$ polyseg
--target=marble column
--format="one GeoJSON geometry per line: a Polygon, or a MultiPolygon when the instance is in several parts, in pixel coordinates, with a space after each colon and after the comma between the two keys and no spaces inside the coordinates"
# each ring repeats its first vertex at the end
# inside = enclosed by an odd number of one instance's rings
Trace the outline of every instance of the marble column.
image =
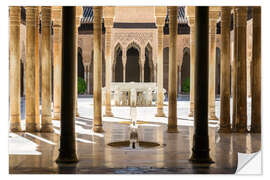
{"type": "Polygon", "coordinates": [[[157,78],[157,112],[155,116],[158,117],[165,117],[165,115],[163,109],[163,102],[164,98],[163,89],[163,29],[167,12],[167,9],[168,8],[160,6],[162,7],[155,7],[155,12],[157,31],[157,65],[156,63],[157,70],[156,74],[157,78]]]}
{"type": "Polygon", "coordinates": [[[123,71],[123,82],[126,82],[126,64],[127,60],[126,49],[123,49],[122,53],[122,57],[123,71]]]}
{"type": "Polygon", "coordinates": [[[61,73],[62,53],[62,7],[60,6],[56,6],[58,7],[53,7],[52,9],[53,27],[54,34],[53,45],[53,51],[54,59],[53,57],[54,63],[54,87],[53,91],[54,95],[53,94],[54,103],[53,101],[54,109],[54,115],[53,119],[58,120],[60,120],[61,108],[61,73]]]}
{"type": "Polygon", "coordinates": [[[104,24],[106,29],[105,40],[105,53],[106,71],[106,79],[105,77],[106,83],[106,102],[105,100],[106,107],[104,116],[109,117],[113,117],[112,111],[111,108],[111,90],[110,86],[111,84],[112,70],[111,66],[112,62],[111,49],[111,40],[113,24],[114,12],[114,7],[109,7],[107,6],[103,8],[104,14],[104,24]]]}
{"type": "Polygon", "coordinates": [[[209,113],[209,119],[213,120],[217,120],[218,119],[215,114],[215,98],[216,94],[215,92],[216,72],[216,26],[218,15],[219,12],[214,10],[212,12],[212,6],[209,11],[209,97],[208,103],[209,113]]]}
{"type": "Polygon", "coordinates": [[[94,55],[94,69],[93,67],[94,73],[94,87],[93,91],[94,97],[94,123],[93,128],[94,132],[103,132],[102,121],[102,92],[101,88],[102,84],[102,7],[98,6],[94,6],[96,7],[93,7],[94,13],[94,19],[93,23],[94,27],[93,37],[94,55]]]}
{"type": "Polygon", "coordinates": [[[233,46],[233,54],[232,71],[232,88],[233,104],[232,121],[232,130],[235,131],[236,129],[236,122],[237,104],[236,98],[237,96],[236,92],[237,78],[237,69],[236,71],[237,65],[238,55],[237,51],[238,41],[238,28],[237,24],[238,18],[237,19],[238,14],[238,10],[235,8],[234,7],[233,22],[233,29],[234,33],[233,46]]]}
{"type": "Polygon", "coordinates": [[[35,36],[36,40],[35,49],[35,117],[36,131],[40,131],[40,67],[39,50],[39,36],[40,18],[40,7],[37,7],[37,11],[35,16],[36,22],[35,36]]]}
{"type": "Polygon", "coordinates": [[[42,76],[42,117],[42,121],[41,132],[53,132],[52,122],[51,105],[51,7],[49,6],[42,6],[41,9],[42,20],[41,39],[42,40],[41,44],[41,48],[42,76]]]}
{"type": "Polygon", "coordinates": [[[195,54],[195,92],[194,101],[195,105],[194,114],[194,129],[193,142],[192,155],[190,161],[197,163],[212,163],[209,151],[210,151],[209,147],[208,124],[208,71],[209,57],[208,53],[209,43],[208,44],[209,39],[208,35],[209,31],[208,7],[195,7],[195,16],[196,20],[195,24],[195,28],[200,31],[196,31],[196,40],[195,38],[196,43],[195,54]]]}
{"type": "Polygon", "coordinates": [[[85,74],[86,88],[86,93],[89,94],[89,64],[86,64],[85,67],[85,74]]]}
{"type": "Polygon", "coordinates": [[[194,80],[195,71],[194,67],[195,61],[195,29],[195,17],[193,16],[189,16],[190,35],[190,108],[189,117],[193,117],[194,115],[194,88],[195,78],[194,80]]]}
{"type": "Polygon", "coordinates": [[[80,21],[83,11],[81,6],[77,6],[76,9],[76,25],[75,34],[76,42],[75,46],[76,44],[76,50],[75,48],[76,54],[75,53],[76,57],[76,76],[75,91],[76,91],[75,94],[75,98],[76,102],[75,105],[76,117],[79,117],[78,106],[78,29],[80,25],[80,21]]]}
{"type": "Polygon", "coordinates": [[[30,7],[26,7],[26,53],[25,74],[25,94],[26,116],[26,131],[29,132],[33,132],[36,130],[35,115],[35,87],[35,75],[35,50],[36,40],[35,36],[36,22],[35,23],[36,19],[35,17],[37,12],[37,7],[29,6],[30,7]]]}
{"type": "Polygon", "coordinates": [[[253,69],[252,74],[252,89],[251,94],[252,92],[251,113],[251,130],[249,130],[253,133],[260,133],[261,131],[261,7],[257,6],[259,7],[253,7],[253,34],[252,61],[252,65],[253,69]]]}
{"type": "Polygon", "coordinates": [[[225,6],[221,8],[221,56],[220,67],[221,71],[220,82],[220,127],[219,132],[222,133],[227,133],[231,131],[230,120],[230,60],[230,28],[231,8],[229,7],[225,7],[225,6]]]}
{"type": "Polygon", "coordinates": [[[62,81],[61,96],[61,127],[59,155],[56,161],[58,163],[74,163],[78,162],[76,150],[75,120],[75,91],[76,75],[77,77],[76,70],[76,66],[75,64],[77,60],[76,57],[76,43],[75,45],[76,39],[75,31],[76,23],[75,25],[76,8],[69,6],[64,6],[62,10],[62,69],[61,74],[62,81]]]}
{"type": "Polygon", "coordinates": [[[237,49],[238,59],[236,59],[237,63],[236,70],[237,71],[236,92],[237,109],[236,118],[236,132],[247,132],[247,81],[246,54],[246,35],[247,13],[247,7],[237,7],[238,11],[237,22],[237,29],[238,27],[237,33],[238,38],[237,49]]]}
{"type": "Polygon", "coordinates": [[[10,129],[12,132],[16,132],[21,131],[21,126],[20,99],[20,47],[20,29],[21,11],[19,6],[10,6],[9,11],[9,59],[10,57],[9,64],[9,81],[10,81],[9,85],[10,117],[10,129]]]}
{"type": "Polygon", "coordinates": [[[139,81],[144,82],[144,72],[145,58],[145,49],[143,46],[141,49],[141,55],[140,62],[141,66],[140,64],[141,69],[141,73],[140,74],[141,80],[139,81]]]}
{"type": "Polygon", "coordinates": [[[170,7],[169,8],[169,32],[170,39],[169,54],[169,80],[168,107],[168,133],[174,133],[178,132],[177,125],[177,69],[176,50],[177,30],[177,15],[178,9],[176,6],[172,6],[170,7]]]}

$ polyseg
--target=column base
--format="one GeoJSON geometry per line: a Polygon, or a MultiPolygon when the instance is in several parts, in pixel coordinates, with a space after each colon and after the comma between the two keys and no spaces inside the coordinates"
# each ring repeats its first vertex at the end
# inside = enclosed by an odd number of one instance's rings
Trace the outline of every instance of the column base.
{"type": "Polygon", "coordinates": [[[110,111],[106,111],[104,115],[102,116],[107,117],[114,117],[113,113],[110,111]]]}
{"type": "Polygon", "coordinates": [[[157,109],[157,114],[156,112],[155,117],[166,117],[165,113],[163,112],[163,108],[161,109],[157,109]]]}
{"type": "Polygon", "coordinates": [[[21,132],[22,131],[20,123],[19,122],[17,123],[11,123],[10,126],[10,131],[13,132],[21,132]]]}
{"type": "Polygon", "coordinates": [[[189,160],[190,161],[193,163],[208,163],[206,164],[214,163],[214,161],[210,158],[209,151],[207,150],[196,151],[192,150],[192,155],[189,160]]]}
{"type": "Polygon", "coordinates": [[[26,130],[24,131],[29,132],[36,132],[36,124],[34,123],[26,123],[26,130]]]}
{"type": "Polygon", "coordinates": [[[58,158],[56,159],[56,163],[77,163],[79,161],[76,154],[71,154],[70,156],[70,154],[67,156],[61,154],[61,153],[60,151],[58,158]]]}
{"type": "Polygon", "coordinates": [[[60,113],[56,112],[54,114],[53,120],[60,120],[60,113]]]}
{"type": "Polygon", "coordinates": [[[40,132],[40,128],[41,130],[40,125],[41,124],[37,124],[36,122],[35,126],[36,130],[34,131],[39,132],[40,132]]]}
{"type": "Polygon", "coordinates": [[[40,132],[47,133],[53,133],[54,132],[53,127],[51,123],[46,123],[48,124],[42,124],[42,126],[40,130],[40,132]]]}
{"type": "Polygon", "coordinates": [[[232,131],[235,133],[248,133],[248,131],[246,127],[244,128],[234,128],[232,131]]]}
{"type": "Polygon", "coordinates": [[[215,113],[211,114],[210,114],[208,118],[210,120],[218,120],[217,115],[216,117],[215,113]]]}
{"type": "Polygon", "coordinates": [[[190,112],[188,115],[188,117],[194,117],[194,112],[190,112]]]}
{"type": "Polygon", "coordinates": [[[94,124],[93,131],[99,133],[103,133],[104,131],[102,125],[99,126],[95,125],[94,124]]]}
{"type": "Polygon", "coordinates": [[[218,133],[231,133],[232,132],[230,126],[226,126],[228,127],[221,127],[219,128],[218,133]]]}
{"type": "Polygon", "coordinates": [[[261,133],[261,128],[255,127],[256,126],[251,126],[250,133],[261,133]]]}
{"type": "Polygon", "coordinates": [[[167,132],[168,133],[179,133],[178,128],[176,127],[168,127],[167,132]]]}
{"type": "Polygon", "coordinates": [[[80,116],[78,112],[76,112],[76,117],[80,117],[80,116]]]}

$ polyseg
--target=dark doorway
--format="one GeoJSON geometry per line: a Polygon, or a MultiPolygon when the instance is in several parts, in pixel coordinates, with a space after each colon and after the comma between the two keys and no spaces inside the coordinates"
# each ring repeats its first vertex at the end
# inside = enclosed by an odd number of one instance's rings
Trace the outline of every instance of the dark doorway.
{"type": "Polygon", "coordinates": [[[181,69],[181,77],[180,75],[181,81],[181,93],[189,93],[190,91],[190,52],[189,48],[184,48],[183,53],[183,59],[181,69]]]}
{"type": "Polygon", "coordinates": [[[127,56],[126,73],[126,82],[140,82],[140,71],[139,58],[139,54],[138,50],[132,47],[127,51],[127,56]]]}
{"type": "Polygon", "coordinates": [[[84,68],[82,56],[82,52],[81,48],[78,48],[78,58],[77,56],[78,60],[78,66],[77,69],[78,67],[77,72],[78,73],[77,76],[83,78],[84,80],[84,68]]]}
{"type": "Polygon", "coordinates": [[[216,91],[216,95],[219,95],[220,93],[220,48],[216,48],[216,85],[215,83],[216,89],[215,87],[216,91]]]}
{"type": "Polygon", "coordinates": [[[122,51],[120,47],[118,47],[116,51],[115,62],[115,72],[114,70],[115,76],[115,82],[123,82],[123,71],[122,56],[122,51]]]}

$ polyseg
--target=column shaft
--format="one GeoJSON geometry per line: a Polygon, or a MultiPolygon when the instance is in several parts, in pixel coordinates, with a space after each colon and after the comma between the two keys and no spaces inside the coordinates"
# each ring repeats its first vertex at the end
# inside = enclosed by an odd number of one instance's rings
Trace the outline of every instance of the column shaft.
{"type": "Polygon", "coordinates": [[[35,88],[32,87],[35,87],[35,60],[36,62],[35,55],[35,48],[36,42],[35,44],[36,38],[35,36],[36,20],[35,16],[36,12],[36,7],[31,6],[33,7],[26,7],[26,53],[25,74],[25,79],[26,77],[25,84],[25,92],[26,116],[26,131],[29,132],[33,132],[36,130],[35,117],[35,88]]]}
{"type": "Polygon", "coordinates": [[[122,53],[122,57],[123,71],[123,82],[126,82],[126,64],[127,58],[126,53],[126,49],[123,49],[122,53]]]}
{"type": "Polygon", "coordinates": [[[35,39],[36,37],[35,52],[35,87],[35,118],[36,130],[39,131],[40,129],[40,72],[39,47],[39,27],[40,23],[39,18],[39,14],[40,8],[38,8],[35,16],[36,20],[35,39]]]}
{"type": "Polygon", "coordinates": [[[41,34],[42,42],[41,46],[42,46],[41,52],[42,64],[42,124],[41,131],[44,132],[53,132],[52,122],[51,105],[51,7],[49,6],[42,6],[41,8],[42,20],[42,27],[41,34]]]}
{"type": "Polygon", "coordinates": [[[78,161],[76,150],[75,120],[75,98],[76,68],[75,64],[77,60],[75,52],[76,45],[75,44],[76,39],[75,32],[75,17],[76,11],[75,7],[67,6],[63,7],[62,26],[62,74],[61,79],[62,77],[61,100],[61,123],[60,146],[59,153],[58,157],[56,161],[58,163],[73,163],[78,161]]]}
{"type": "Polygon", "coordinates": [[[252,50],[253,48],[252,57],[252,69],[253,67],[252,76],[252,89],[251,94],[252,92],[252,96],[251,109],[252,107],[251,114],[251,132],[256,133],[260,133],[261,131],[261,7],[254,7],[253,10],[253,45],[252,50]]]}
{"type": "Polygon", "coordinates": [[[195,53],[196,51],[195,62],[195,94],[194,99],[195,101],[194,121],[194,131],[193,142],[192,155],[190,160],[197,163],[209,163],[213,162],[210,157],[209,150],[208,123],[208,74],[209,54],[208,56],[209,51],[208,47],[209,43],[208,44],[209,39],[208,35],[209,31],[208,26],[209,22],[208,15],[208,7],[195,7],[195,16],[196,20],[195,24],[195,28],[200,31],[196,31],[196,46],[195,53]]]}
{"type": "Polygon", "coordinates": [[[94,123],[93,130],[96,132],[103,132],[102,123],[102,94],[101,90],[102,80],[102,40],[101,42],[102,34],[102,7],[97,6],[93,8],[94,10],[94,43],[93,41],[94,47],[94,97],[94,123]]]}
{"type": "Polygon", "coordinates": [[[246,31],[247,11],[247,7],[238,7],[238,13],[239,13],[237,17],[238,18],[237,22],[238,30],[237,29],[238,37],[237,49],[238,55],[238,59],[236,59],[237,66],[236,71],[237,69],[237,85],[236,92],[237,98],[236,96],[237,103],[236,124],[236,131],[239,132],[246,132],[247,130],[247,88],[246,57],[246,31]]]}
{"type": "Polygon", "coordinates": [[[21,131],[21,117],[20,108],[20,20],[21,14],[20,7],[18,6],[11,6],[9,9],[9,39],[10,37],[9,44],[9,54],[10,58],[9,71],[9,81],[10,79],[9,88],[10,111],[10,130],[13,132],[21,131]]]}
{"type": "MultiPolygon", "coordinates": [[[[217,19],[213,18],[214,19],[210,18],[209,23],[209,46],[210,44],[209,49],[209,100],[208,104],[209,110],[209,119],[213,120],[217,120],[217,118],[215,114],[215,94],[216,68],[216,23],[217,19]]],[[[211,13],[210,11],[209,13],[211,13]]]]}
{"type": "Polygon", "coordinates": [[[177,30],[177,11],[178,13],[177,7],[173,6],[174,7],[170,7],[169,11],[170,25],[169,23],[170,29],[170,38],[169,59],[169,92],[168,99],[169,103],[168,108],[168,131],[169,133],[173,133],[178,131],[177,128],[177,71],[176,50],[177,30]]]}
{"type": "MultiPolygon", "coordinates": [[[[106,29],[105,42],[106,48],[105,46],[105,51],[106,69],[106,106],[105,115],[103,116],[112,117],[113,115],[111,109],[111,91],[110,87],[111,81],[111,62],[112,61],[111,56],[111,34],[112,26],[107,26],[106,29]]],[[[110,23],[111,25],[114,23],[110,23]]],[[[109,21],[108,19],[107,21],[109,21]]]]}
{"type": "Polygon", "coordinates": [[[157,26],[158,34],[158,44],[157,64],[157,89],[158,87],[157,96],[157,112],[156,117],[165,117],[165,115],[163,109],[163,102],[164,98],[163,89],[163,25],[161,26],[157,26]]]}
{"type": "Polygon", "coordinates": [[[220,66],[221,70],[220,85],[220,90],[221,88],[220,95],[220,127],[219,132],[221,133],[226,132],[230,132],[231,127],[230,126],[230,19],[231,15],[230,10],[232,10],[228,7],[222,7],[221,12],[221,62],[220,66]]]}

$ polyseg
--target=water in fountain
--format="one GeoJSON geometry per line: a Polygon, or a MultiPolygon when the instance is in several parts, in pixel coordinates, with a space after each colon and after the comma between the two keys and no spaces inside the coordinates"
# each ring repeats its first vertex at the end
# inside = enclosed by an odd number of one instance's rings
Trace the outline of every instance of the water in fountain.
{"type": "Polygon", "coordinates": [[[136,149],[134,148],[138,147],[139,144],[137,143],[139,143],[138,138],[139,140],[138,135],[138,131],[137,133],[138,126],[136,122],[137,122],[137,118],[136,116],[137,112],[136,111],[136,107],[131,107],[130,110],[131,121],[130,128],[130,145],[132,149],[136,149]]]}

